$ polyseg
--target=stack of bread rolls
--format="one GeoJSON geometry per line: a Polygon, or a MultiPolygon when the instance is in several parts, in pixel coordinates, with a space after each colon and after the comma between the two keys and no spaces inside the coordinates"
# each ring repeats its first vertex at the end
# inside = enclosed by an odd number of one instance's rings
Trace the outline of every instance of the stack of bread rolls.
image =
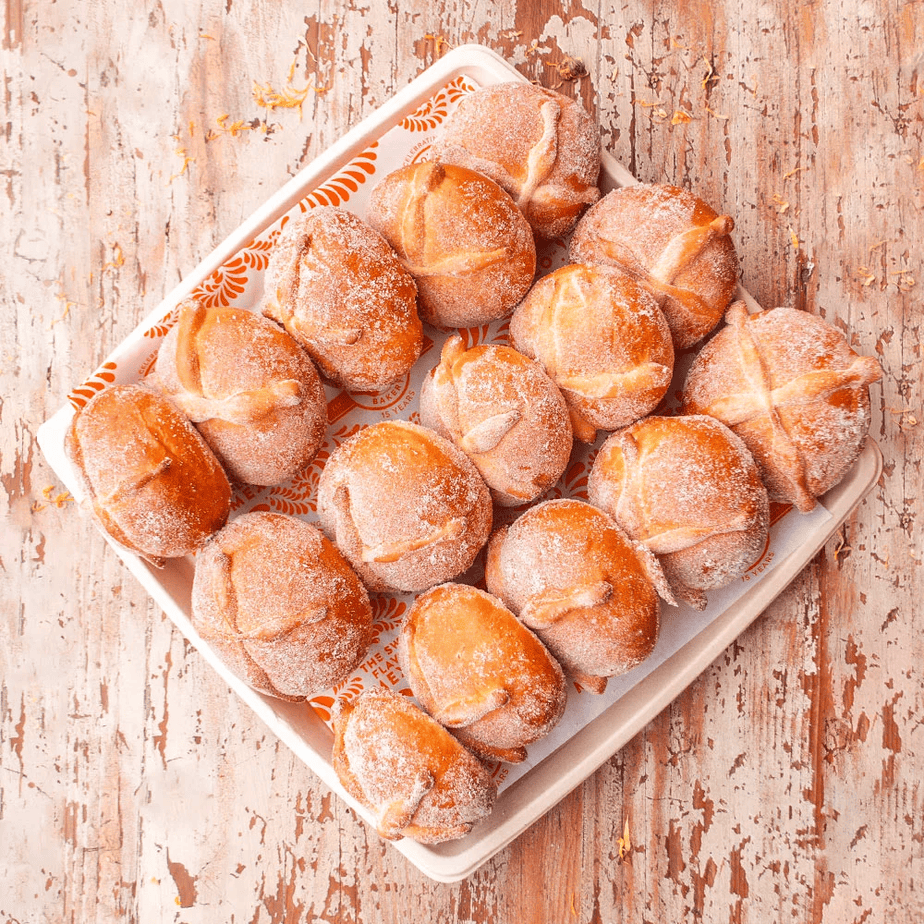
{"type": "Polygon", "coordinates": [[[594,121],[577,103],[549,90],[515,82],[489,87],[466,96],[424,160],[387,175],[372,193],[366,221],[340,207],[314,208],[285,221],[269,263],[262,314],[184,303],[146,384],[109,387],[76,414],[66,444],[94,514],[109,537],[154,563],[197,552],[192,602],[194,625],[236,674],[264,694],[298,702],[345,681],[363,660],[373,637],[370,593],[419,593],[400,630],[400,659],[411,698],[377,689],[340,701],[334,712],[334,766],[346,790],[373,813],[380,834],[434,843],[464,835],[492,809],[497,787],[481,759],[517,762],[562,719],[569,688],[601,693],[609,679],[642,664],[657,644],[663,602],[706,606],[706,592],[736,579],[767,541],[768,499],[784,500],[804,511],[847,473],[870,426],[868,386],[882,374],[875,360],[857,356],[840,333],[816,317],[784,309],[750,315],[733,299],[739,270],[730,234],[735,224],[688,191],[661,185],[629,186],[599,197],[600,148],[594,121]],[[232,481],[271,486],[293,478],[312,462],[325,436],[323,380],[352,391],[379,390],[409,375],[424,344],[422,323],[451,332],[422,387],[419,424],[387,420],[362,428],[332,453],[321,471],[317,501],[321,529],[282,514],[248,513],[228,522],[232,481]],[[575,440],[591,444],[605,431],[589,480],[589,501],[544,497],[566,470],[575,440]],[[664,409],[678,351],[694,348],[713,333],[724,314],[727,324],[698,353],[686,379],[679,416],[664,409]],[[572,233],[570,263],[536,280],[536,242],[572,233]],[[509,344],[467,345],[458,330],[509,318],[509,344]],[[474,586],[481,552],[487,590],[474,586]]]}

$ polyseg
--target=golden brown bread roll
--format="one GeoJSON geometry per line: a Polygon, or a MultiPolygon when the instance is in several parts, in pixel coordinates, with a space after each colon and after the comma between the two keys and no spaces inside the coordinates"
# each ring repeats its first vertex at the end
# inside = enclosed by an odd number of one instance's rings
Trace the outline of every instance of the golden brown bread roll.
{"type": "Polygon", "coordinates": [[[275,244],[266,274],[266,294],[262,313],[283,325],[307,351],[324,377],[343,388],[357,390],[379,390],[405,376],[422,352],[422,329],[416,306],[416,285],[385,241],[357,216],[343,209],[319,206],[288,222],[275,244]]]}
{"type": "Polygon", "coordinates": [[[226,522],[230,507],[231,489],[227,476],[201,436],[174,405],[162,395],[142,385],[114,385],[102,391],[76,413],[65,438],[65,450],[76,471],[93,514],[107,534],[123,546],[159,566],[166,560],[193,552],[226,522]]]}
{"type": "Polygon", "coordinates": [[[445,342],[439,363],[424,380],[420,400],[421,422],[452,441],[470,458],[486,482],[497,505],[513,506],[535,500],[560,478],[568,463],[573,443],[568,407],[559,390],[540,365],[510,347],[484,344],[465,350],[461,337],[454,335],[445,342]]]}
{"type": "Polygon", "coordinates": [[[594,442],[597,428],[612,430],[628,425],[653,410],[668,390],[673,372],[674,355],[669,328],[653,297],[628,276],[609,267],[572,264],[561,268],[539,280],[515,311],[510,324],[512,346],[529,357],[538,360],[561,390],[568,403],[575,437],[585,442],[594,442]]]}
{"type": "Polygon", "coordinates": [[[708,603],[703,591],[728,585],[758,558],[768,538],[769,502],[756,465],[746,446],[733,432],[714,418],[700,416],[648,417],[608,437],[595,458],[588,484],[589,501],[610,515],[630,538],[642,544],[656,555],[675,594],[699,610],[708,603]]]}
{"type": "Polygon", "coordinates": [[[196,629],[235,673],[259,691],[289,701],[301,701],[345,679],[365,655],[372,636],[372,609],[364,586],[344,558],[317,528],[298,518],[270,512],[250,512],[235,519],[210,539],[197,557],[192,593],[192,620],[196,629]]]}
{"type": "Polygon", "coordinates": [[[447,583],[434,588],[417,597],[402,626],[399,638],[399,659],[412,691],[425,710],[479,757],[518,763],[527,758],[526,746],[548,734],[562,717],[568,699],[562,669],[538,638],[523,625],[496,597],[468,585],[447,583]]]}
{"type": "Polygon", "coordinates": [[[327,422],[327,400],[317,372],[306,353],[288,333],[269,320],[239,308],[207,308],[191,299],[181,305],[178,320],[161,343],[154,371],[147,382],[168,396],[194,423],[233,480],[256,485],[274,485],[293,477],[310,463],[322,442],[327,422]]]}
{"type": "Polygon", "coordinates": [[[600,145],[597,127],[580,103],[552,90],[521,82],[511,82],[481,88],[463,99],[458,108],[447,120],[430,153],[431,159],[467,167],[491,178],[511,195],[537,235],[544,238],[556,238],[568,233],[585,207],[599,199],[600,145]]]}
{"type": "Polygon", "coordinates": [[[431,430],[403,421],[385,421],[363,428],[334,451],[321,473],[318,492],[318,513],[321,524],[371,590],[419,591],[453,578],[468,569],[487,540],[493,520],[490,493],[471,461],[453,444],[431,430]]]}
{"type": "Polygon", "coordinates": [[[671,329],[675,348],[679,350],[693,345],[717,326],[736,289],[738,278],[737,256],[729,235],[735,226],[731,217],[718,214],[692,193],[673,186],[640,184],[617,189],[609,193],[587,212],[578,224],[570,244],[570,259],[575,262],[601,263],[615,266],[632,275],[655,295],[671,329]]]}
{"type": "Polygon", "coordinates": [[[789,502],[805,513],[815,507],[815,499],[838,483],[858,458],[870,426],[869,385],[883,376],[877,360],[855,354],[839,331],[816,316],[792,309],[779,308],[750,315],[740,301],[728,309],[726,326],[700,351],[685,380],[682,407],[686,414],[709,414],[726,424],[744,441],[757,463],[771,500],[789,502]]]}
{"type": "Polygon", "coordinates": [[[658,639],[660,614],[659,593],[672,604],[673,598],[656,559],[643,546],[630,542],[605,513],[580,500],[560,499],[542,502],[528,510],[508,527],[499,528],[490,539],[486,565],[487,590],[502,600],[528,628],[535,632],[568,674],[593,693],[603,693],[608,677],[623,674],[649,657],[658,639]]]}
{"type": "Polygon", "coordinates": [[[375,815],[377,832],[391,840],[408,837],[425,844],[435,844],[461,837],[492,810],[496,797],[496,786],[485,767],[451,735],[404,696],[383,688],[365,691],[353,702],[338,700],[334,715],[333,767],[346,791],[375,815]]]}
{"type": "Polygon", "coordinates": [[[417,282],[420,317],[437,328],[466,328],[486,324],[507,316],[531,286],[536,266],[535,244],[528,224],[509,196],[494,181],[463,167],[422,162],[405,166],[385,177],[373,190],[366,218],[394,249],[402,263],[417,282]]]}

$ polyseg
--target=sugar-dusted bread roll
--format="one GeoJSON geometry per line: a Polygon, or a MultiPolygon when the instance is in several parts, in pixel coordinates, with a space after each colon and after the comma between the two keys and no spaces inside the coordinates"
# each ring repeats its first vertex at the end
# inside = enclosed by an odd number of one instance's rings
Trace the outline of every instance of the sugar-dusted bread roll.
{"type": "Polygon", "coordinates": [[[457,576],[469,568],[489,536],[492,520],[491,495],[471,461],[456,446],[433,431],[404,421],[385,421],[363,428],[334,451],[321,473],[318,494],[318,514],[322,525],[371,590],[420,591],[457,576]]]}
{"type": "Polygon", "coordinates": [[[754,563],[766,545],[769,521],[769,502],[756,465],[745,444],[728,428],[712,417],[698,416],[648,417],[608,437],[595,458],[588,484],[589,501],[609,514],[628,536],[656,555],[676,596],[700,610],[708,604],[703,591],[727,585],[754,563]]]}
{"type": "Polygon", "coordinates": [[[538,360],[562,392],[569,406],[575,438],[593,443],[597,429],[612,430],[628,425],[653,410],[668,391],[673,371],[674,353],[667,321],[649,293],[628,276],[610,267],[570,264],[540,279],[515,311],[509,327],[512,345],[530,358],[538,360]]]}
{"type": "Polygon", "coordinates": [[[570,676],[592,692],[603,693],[608,678],[635,668],[650,655],[658,639],[660,614],[659,593],[673,604],[673,598],[655,557],[642,546],[631,542],[605,513],[580,500],[561,499],[545,501],[529,509],[508,527],[500,527],[491,538],[487,555],[486,578],[488,591],[501,599],[529,629],[535,632],[570,676]]]}
{"type": "Polygon", "coordinates": [[[528,630],[496,597],[468,585],[449,583],[431,589],[416,599],[403,624],[399,635],[399,659],[412,691],[425,710],[479,757],[518,763],[527,758],[526,746],[545,736],[561,719],[568,699],[562,669],[535,634],[528,630]]]}
{"type": "Polygon", "coordinates": [[[472,460],[500,506],[514,506],[535,500],[560,478],[569,461],[573,440],[568,407],[560,391],[538,363],[507,346],[480,344],[466,350],[460,336],[454,335],[445,342],[439,363],[424,380],[420,401],[421,422],[452,441],[472,460]]]}
{"type": "Polygon", "coordinates": [[[464,166],[489,176],[512,196],[537,235],[544,238],[557,238],[568,233],[585,207],[599,198],[600,146],[598,128],[580,103],[554,91],[523,82],[511,82],[481,88],[463,99],[457,110],[448,118],[431,151],[431,159],[464,166]]]}
{"type": "Polygon", "coordinates": [[[782,307],[749,315],[743,303],[735,303],[726,314],[727,325],[700,351],[686,378],[681,406],[686,414],[709,414],[726,424],[742,439],[755,458],[771,500],[789,502],[805,513],[815,507],[815,499],[837,484],[849,470],[861,452],[870,424],[869,385],[883,376],[877,360],[859,355],[850,348],[842,333],[815,315],[782,307]]]}
{"type": "Polygon", "coordinates": [[[271,512],[250,512],[236,518],[210,539],[197,557],[192,593],[192,617],[195,628],[237,675],[259,691],[289,701],[301,701],[344,680],[364,657],[372,636],[372,610],[366,590],[349,564],[319,529],[298,518],[271,512]]]}
{"type": "Polygon", "coordinates": [[[193,422],[233,480],[256,485],[274,485],[293,477],[310,463],[322,442],[327,422],[327,406],[324,390],[309,356],[289,334],[272,321],[239,308],[207,307],[190,299],[180,306],[179,317],[160,347],[154,372],[147,381],[170,398],[193,422]]]}
{"type": "Polygon", "coordinates": [[[509,196],[494,181],[463,167],[424,162],[404,166],[386,177],[373,189],[366,218],[391,246],[417,283],[420,317],[429,324],[444,329],[480,326],[507,316],[530,287],[536,270],[535,243],[528,224],[509,196]]]}
{"type": "Polygon", "coordinates": [[[734,227],[733,218],[717,213],[692,193],[674,186],[640,184],[617,189],[609,193],[587,212],[578,224],[570,244],[570,259],[575,262],[609,264],[631,274],[654,294],[668,321],[676,349],[684,349],[699,341],[717,326],[736,289],[738,280],[738,261],[730,235],[734,227]]]}
{"type": "Polygon", "coordinates": [[[267,271],[263,314],[282,324],[305,348],[325,378],[346,389],[369,390],[381,389],[406,375],[422,352],[422,327],[417,312],[415,283],[385,241],[357,216],[341,208],[321,207],[312,209],[285,225],[274,247],[267,271]]]}
{"type": "Polygon", "coordinates": [[[334,715],[333,767],[346,791],[373,814],[379,835],[391,840],[407,837],[428,845],[463,837],[479,821],[491,813],[496,797],[496,786],[487,769],[448,732],[405,697],[384,688],[365,691],[354,701],[338,700],[334,715]]]}
{"type": "Polygon", "coordinates": [[[230,509],[231,488],[225,472],[202,437],[168,398],[142,385],[114,385],[102,391],[77,412],[65,437],[65,449],[80,479],[87,504],[104,531],[125,548],[138,553],[153,564],[162,565],[164,559],[179,557],[195,551],[225,523],[230,509]]]}

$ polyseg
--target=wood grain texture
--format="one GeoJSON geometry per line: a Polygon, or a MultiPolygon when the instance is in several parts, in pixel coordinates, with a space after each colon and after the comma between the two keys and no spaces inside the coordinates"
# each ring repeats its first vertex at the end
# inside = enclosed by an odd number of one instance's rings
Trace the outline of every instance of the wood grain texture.
{"type": "Polygon", "coordinates": [[[3,11],[2,271],[0,275],[0,514],[0,922],[389,922],[409,919],[448,922],[809,921],[847,923],[924,920],[924,574],[919,502],[922,492],[921,308],[924,187],[924,3],[899,0],[682,2],[672,0],[390,3],[325,0],[306,6],[259,0],[164,0],[146,5],[8,0],[3,11]],[[167,292],[286,179],[438,57],[442,45],[469,41],[496,48],[532,79],[554,87],[563,53],[582,59],[589,76],[559,87],[595,108],[606,147],[641,179],[686,185],[734,217],[744,283],[763,305],[806,308],[847,331],[858,351],[878,356],[886,376],[874,390],[874,433],[887,461],[879,486],[781,598],[682,695],[589,780],[465,883],[433,884],[370,831],[240,704],[128,575],[91,525],[63,497],[34,440],[38,425],[167,292]],[[255,102],[254,84],[284,86],[313,86],[300,109],[266,109],[255,102]],[[632,848],[620,858],[620,839],[627,821],[632,848]]]}

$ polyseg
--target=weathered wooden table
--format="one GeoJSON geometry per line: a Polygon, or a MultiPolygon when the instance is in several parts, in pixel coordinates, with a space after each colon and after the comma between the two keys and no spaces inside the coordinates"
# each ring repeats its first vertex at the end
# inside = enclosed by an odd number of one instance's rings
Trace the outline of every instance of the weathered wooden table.
{"type": "Polygon", "coordinates": [[[921,921],[924,914],[924,585],[918,503],[921,486],[921,240],[924,235],[924,5],[920,2],[640,2],[583,4],[579,2],[279,3],[268,0],[164,0],[154,3],[11,0],[3,9],[2,296],[0,559],[0,922],[241,921],[627,922],[632,921],[921,921]],[[533,80],[581,97],[597,114],[605,146],[642,180],[683,184],[734,217],[744,283],[763,305],[804,308],[843,328],[858,351],[878,356],[886,376],[873,390],[873,429],[887,462],[880,482],[842,529],[771,608],[680,697],[592,777],[466,882],[433,884],[366,827],[240,704],[127,573],[87,519],[70,503],[36,447],[36,428],[165,294],[280,184],[450,47],[472,40],[496,49],[533,80]],[[586,77],[561,71],[566,54],[584,62],[586,77]]]}

